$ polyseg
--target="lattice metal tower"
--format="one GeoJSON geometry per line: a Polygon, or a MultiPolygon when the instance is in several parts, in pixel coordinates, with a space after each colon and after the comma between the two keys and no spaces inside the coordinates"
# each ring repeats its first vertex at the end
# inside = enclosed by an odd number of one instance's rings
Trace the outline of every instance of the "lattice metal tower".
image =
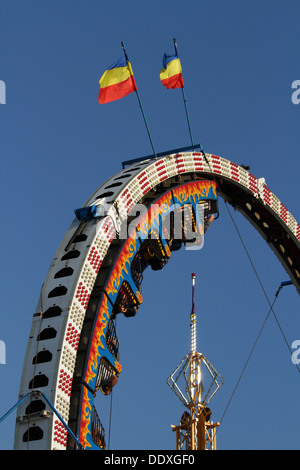
{"type": "Polygon", "coordinates": [[[184,405],[188,411],[184,411],[178,426],[171,425],[173,431],[176,432],[176,450],[216,450],[216,431],[220,423],[213,423],[210,419],[212,413],[208,404],[225,381],[219,373],[203,354],[197,352],[197,328],[195,308],[195,275],[193,272],[192,277],[192,310],[190,316],[191,342],[191,351],[180,363],[167,380],[168,384],[184,405]],[[204,374],[206,381],[208,378],[211,382],[205,395],[203,386],[204,374]]]}

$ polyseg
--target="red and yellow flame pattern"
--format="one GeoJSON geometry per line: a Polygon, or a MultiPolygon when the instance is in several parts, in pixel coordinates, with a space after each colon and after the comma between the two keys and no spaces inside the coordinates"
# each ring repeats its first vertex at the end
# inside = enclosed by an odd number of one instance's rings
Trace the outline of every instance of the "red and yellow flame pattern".
{"type": "Polygon", "coordinates": [[[202,180],[199,181],[192,182],[182,186],[178,187],[173,190],[174,197],[176,197],[181,204],[186,203],[189,199],[194,198],[198,194],[200,198],[208,198],[211,193],[217,199],[217,184],[212,181],[202,180]]]}
{"type": "Polygon", "coordinates": [[[127,240],[118,258],[112,273],[108,282],[106,290],[107,294],[116,294],[120,287],[122,279],[123,281],[124,273],[129,276],[131,260],[135,254],[137,246],[137,239],[129,237],[127,240]]]}
{"type": "MultiPolygon", "coordinates": [[[[95,379],[97,372],[99,360],[101,357],[101,349],[103,350],[105,346],[105,331],[110,317],[108,299],[105,294],[102,300],[93,334],[87,366],[84,380],[88,385],[95,379]]],[[[132,238],[128,238],[118,258],[106,288],[107,295],[113,295],[117,293],[124,277],[124,273],[129,274],[131,258],[135,255],[137,241],[132,238]]],[[[81,444],[89,448],[88,434],[91,434],[89,427],[91,420],[92,407],[90,398],[86,388],[84,386],[84,392],[82,402],[82,409],[80,430],[81,444]]],[[[113,365],[119,374],[122,369],[121,364],[116,360],[113,365]]],[[[140,295],[139,300],[141,304],[142,299],[140,295]]]]}
{"type": "Polygon", "coordinates": [[[92,407],[88,394],[88,389],[85,387],[83,387],[82,410],[79,439],[80,443],[85,447],[83,448],[91,447],[91,445],[88,441],[88,434],[92,434],[89,428],[89,425],[91,421],[92,407]]]}

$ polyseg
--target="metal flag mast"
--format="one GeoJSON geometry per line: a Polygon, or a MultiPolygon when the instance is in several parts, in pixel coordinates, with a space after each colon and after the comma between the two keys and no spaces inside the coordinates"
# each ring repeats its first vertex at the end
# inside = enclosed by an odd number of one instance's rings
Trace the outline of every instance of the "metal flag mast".
{"type": "Polygon", "coordinates": [[[216,450],[216,431],[220,423],[213,423],[210,419],[212,413],[208,404],[225,381],[219,373],[203,354],[197,352],[197,344],[195,302],[195,281],[196,277],[194,273],[192,275],[192,310],[190,316],[191,342],[191,351],[180,363],[167,380],[167,383],[188,410],[183,413],[179,426],[171,425],[172,430],[176,433],[176,450],[181,450],[185,448],[187,450],[216,450]],[[203,372],[206,372],[206,376],[210,377],[211,382],[206,394],[204,396],[203,379],[203,372]],[[179,383],[182,382],[181,389],[179,383]]]}
{"type": "MultiPolygon", "coordinates": [[[[191,142],[192,145],[194,145],[193,139],[190,122],[188,110],[187,106],[187,102],[185,94],[184,87],[181,88],[184,103],[187,120],[189,131],[191,142]]],[[[175,54],[178,58],[179,57],[178,55],[177,42],[175,37],[173,40],[174,44],[175,54]]]]}
{"type": "MultiPolygon", "coordinates": [[[[138,91],[137,87],[135,90],[139,104],[142,114],[146,128],[154,156],[156,157],[156,153],[152,140],[150,132],[145,115],[143,108],[138,91]]],[[[123,42],[121,42],[121,45],[128,65],[129,60],[128,57],[125,47],[125,46],[123,42]]]]}

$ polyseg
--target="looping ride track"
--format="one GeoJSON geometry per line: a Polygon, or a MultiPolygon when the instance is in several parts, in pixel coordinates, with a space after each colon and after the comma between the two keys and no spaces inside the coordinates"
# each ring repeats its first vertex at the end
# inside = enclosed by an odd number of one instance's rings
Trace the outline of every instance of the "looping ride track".
{"type": "MultiPolygon", "coordinates": [[[[197,226],[197,205],[202,201],[214,202],[218,194],[249,220],[276,254],[300,294],[300,226],[282,203],[268,188],[263,179],[258,179],[243,168],[221,157],[195,152],[186,152],[133,163],[105,182],[86,202],[85,208],[99,209],[97,216],[75,217],[59,247],[42,288],[40,298],[34,315],[24,363],[20,389],[20,397],[36,390],[42,390],[85,449],[105,449],[105,432],[93,404],[96,391],[100,390],[107,395],[107,385],[112,378],[116,380],[122,368],[118,360],[118,341],[114,325],[115,314],[122,312],[126,316],[134,316],[142,300],[139,289],[142,281],[142,272],[149,265],[155,270],[164,267],[174,249],[170,249],[163,227],[164,216],[170,213],[172,204],[182,207],[189,203],[193,209],[191,216],[197,226]],[[129,234],[122,240],[119,236],[124,221],[131,222],[130,213],[139,204],[145,205],[148,209],[134,229],[136,237],[129,234]],[[154,203],[157,210],[151,212],[151,223],[147,225],[146,220],[154,203]],[[147,237],[151,229],[152,241],[150,246],[147,237]]],[[[48,408],[41,395],[31,393],[30,400],[24,400],[18,407],[15,435],[15,449],[76,449],[76,444],[63,425],[48,408]]]]}

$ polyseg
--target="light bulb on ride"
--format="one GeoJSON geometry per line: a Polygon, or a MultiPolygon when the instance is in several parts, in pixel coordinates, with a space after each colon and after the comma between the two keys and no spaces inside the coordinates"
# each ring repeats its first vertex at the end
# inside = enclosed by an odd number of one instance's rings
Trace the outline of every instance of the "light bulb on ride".
{"type": "Polygon", "coordinates": [[[202,378],[202,373],[200,364],[199,364],[197,369],[197,374],[198,392],[198,402],[201,403],[203,387],[202,378]]]}

